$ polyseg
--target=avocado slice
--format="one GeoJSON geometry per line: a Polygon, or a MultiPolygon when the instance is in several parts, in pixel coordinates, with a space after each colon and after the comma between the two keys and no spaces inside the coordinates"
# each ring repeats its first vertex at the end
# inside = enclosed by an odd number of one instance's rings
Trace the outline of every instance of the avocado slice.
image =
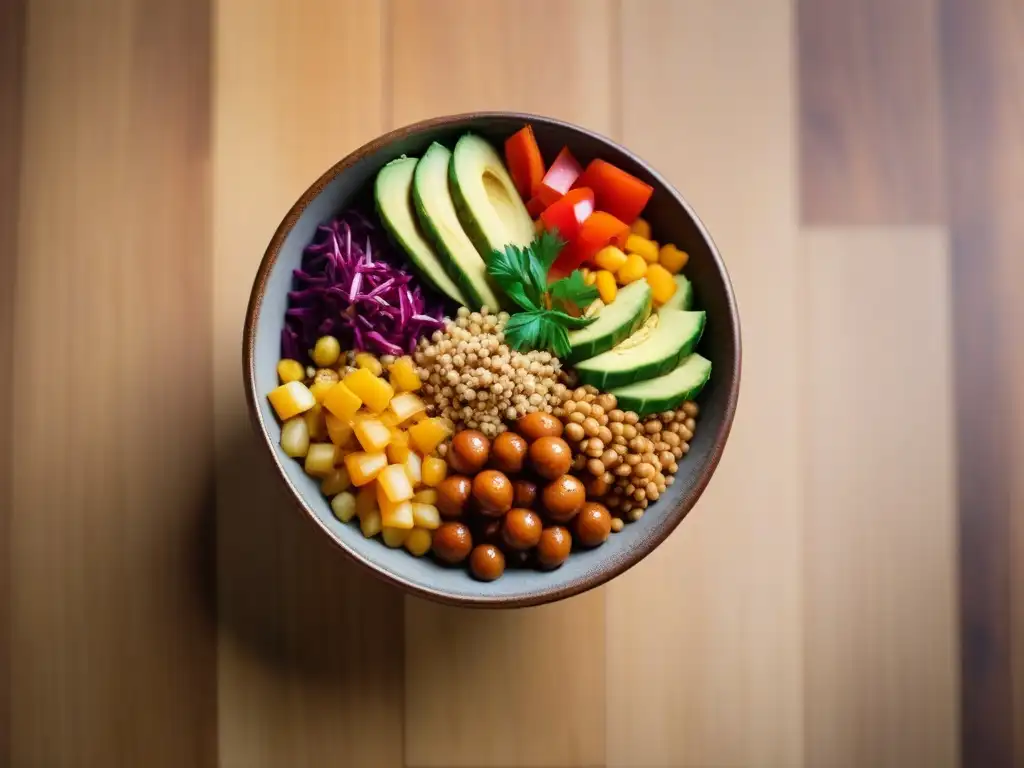
{"type": "Polygon", "coordinates": [[[658,325],[652,329],[642,328],[635,334],[609,351],[577,364],[576,370],[581,382],[605,390],[657,377],[672,370],[683,358],[692,353],[702,334],[705,322],[705,313],[663,309],[658,312],[658,325]]]}
{"type": "Polygon", "coordinates": [[[564,362],[571,364],[587,359],[608,351],[637,331],[649,317],[652,306],[652,294],[649,284],[644,280],[639,280],[625,286],[619,290],[613,302],[602,309],[593,323],[586,327],[568,334],[571,350],[564,362]]]}
{"type": "Polygon", "coordinates": [[[675,409],[684,402],[697,396],[710,378],[712,365],[707,359],[696,353],[688,356],[673,370],[661,376],[614,389],[609,392],[617,398],[617,407],[623,410],[636,412],[641,417],[654,413],[675,409]]]}
{"type": "Polygon", "coordinates": [[[468,132],[457,141],[449,171],[451,190],[460,222],[480,254],[487,260],[493,250],[503,250],[508,243],[526,248],[535,237],[534,224],[500,156],[493,146],[480,136],[468,132]]]}
{"type": "Polygon", "coordinates": [[[388,232],[404,251],[423,277],[439,290],[461,305],[467,305],[466,297],[446,271],[443,263],[437,253],[424,237],[417,224],[412,205],[411,192],[414,172],[418,159],[410,157],[402,157],[390,162],[378,172],[375,182],[375,202],[378,214],[388,232]]]}
{"type": "Polygon", "coordinates": [[[691,281],[681,273],[674,276],[677,289],[670,299],[663,306],[663,308],[682,310],[688,310],[692,309],[693,303],[693,290],[691,281]]]}
{"type": "Polygon", "coordinates": [[[436,248],[449,274],[462,290],[467,300],[466,306],[474,310],[485,306],[496,310],[501,304],[486,270],[486,264],[460,224],[448,184],[448,168],[453,153],[435,141],[418,162],[413,175],[412,196],[418,220],[426,236],[436,248]]]}

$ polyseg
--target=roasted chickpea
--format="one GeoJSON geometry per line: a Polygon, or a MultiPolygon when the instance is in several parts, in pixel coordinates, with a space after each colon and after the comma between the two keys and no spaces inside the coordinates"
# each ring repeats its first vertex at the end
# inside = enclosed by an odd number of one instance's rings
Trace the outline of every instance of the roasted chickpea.
{"type": "Polygon", "coordinates": [[[559,526],[544,528],[536,548],[537,561],[543,569],[554,569],[561,565],[569,556],[572,541],[570,533],[566,528],[559,526]]]}
{"type": "Polygon", "coordinates": [[[514,508],[508,512],[505,516],[502,528],[502,537],[508,546],[518,550],[526,550],[536,546],[540,538],[543,526],[540,516],[528,509],[514,508]]]}
{"type": "Polygon", "coordinates": [[[472,537],[469,529],[466,525],[456,522],[448,522],[441,525],[433,534],[432,547],[434,553],[441,561],[451,564],[459,563],[469,555],[472,548],[472,537]]]}
{"type": "Polygon", "coordinates": [[[576,540],[586,547],[595,547],[605,542],[610,534],[612,525],[611,516],[608,510],[603,504],[588,502],[582,508],[573,521],[576,540]]]}
{"type": "Polygon", "coordinates": [[[478,535],[474,536],[474,540],[484,543],[499,545],[502,541],[502,531],[503,525],[501,519],[486,519],[484,523],[479,528],[478,535]]]}
{"type": "Polygon", "coordinates": [[[556,522],[568,522],[577,514],[585,503],[586,495],[583,483],[577,478],[571,475],[564,474],[544,487],[542,494],[542,502],[550,518],[556,522]]]}
{"type": "Polygon", "coordinates": [[[571,450],[566,442],[559,437],[545,436],[536,440],[529,448],[529,459],[535,471],[544,478],[551,480],[559,477],[567,472],[572,464],[573,459],[571,450]]]}
{"type": "Polygon", "coordinates": [[[492,581],[501,577],[505,569],[505,558],[501,551],[496,547],[490,544],[480,544],[472,550],[469,563],[470,571],[476,579],[484,581],[492,581]]]}
{"type": "Polygon", "coordinates": [[[491,517],[501,516],[511,508],[513,501],[513,488],[511,482],[505,474],[495,470],[486,470],[479,473],[472,482],[472,494],[477,508],[481,514],[491,517]]]}
{"type": "Polygon", "coordinates": [[[521,471],[528,452],[528,444],[526,439],[520,435],[510,431],[506,431],[496,437],[493,442],[491,452],[491,464],[498,470],[507,474],[514,474],[521,471]]]}
{"type": "Polygon", "coordinates": [[[515,507],[528,508],[532,507],[536,500],[537,494],[537,488],[536,484],[528,480],[518,479],[513,482],[513,503],[515,507]]]}
{"type": "Polygon", "coordinates": [[[459,432],[453,437],[447,457],[448,464],[458,473],[469,475],[473,475],[480,471],[487,462],[490,451],[490,443],[486,436],[476,430],[464,430],[459,432]]]}
{"type": "Polygon", "coordinates": [[[456,519],[463,516],[472,491],[472,481],[467,477],[459,475],[453,475],[446,478],[436,487],[437,495],[436,505],[442,517],[449,519],[456,519]]]}
{"type": "Polygon", "coordinates": [[[561,437],[563,429],[563,424],[559,419],[550,414],[541,412],[535,412],[522,417],[518,420],[516,426],[519,433],[531,441],[544,437],[561,437]]]}

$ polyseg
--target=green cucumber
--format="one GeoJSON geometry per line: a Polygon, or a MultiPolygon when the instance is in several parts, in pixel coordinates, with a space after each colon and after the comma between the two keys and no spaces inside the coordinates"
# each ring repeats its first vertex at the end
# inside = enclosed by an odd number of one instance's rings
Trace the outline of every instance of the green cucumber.
{"type": "Polygon", "coordinates": [[[608,351],[637,331],[649,317],[652,306],[652,296],[649,284],[644,280],[638,280],[620,289],[612,303],[602,308],[595,321],[586,327],[568,334],[571,350],[563,362],[571,364],[590,358],[608,351]]]}
{"type": "Polygon", "coordinates": [[[617,400],[617,407],[625,411],[633,411],[642,417],[647,415],[676,409],[684,402],[697,396],[710,378],[712,363],[697,353],[688,356],[673,370],[661,376],[610,390],[617,400]]]}

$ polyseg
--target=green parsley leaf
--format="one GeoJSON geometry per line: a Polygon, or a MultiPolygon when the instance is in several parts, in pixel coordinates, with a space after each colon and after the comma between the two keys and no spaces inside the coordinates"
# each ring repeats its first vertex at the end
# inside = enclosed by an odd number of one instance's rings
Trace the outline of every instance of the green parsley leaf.
{"type": "Polygon", "coordinates": [[[527,252],[514,245],[506,245],[503,251],[493,251],[490,257],[487,270],[503,290],[518,304],[525,309],[535,309],[539,306],[543,291],[531,290],[532,287],[524,283],[524,277],[527,273],[531,258],[527,252]]]}
{"type": "Polygon", "coordinates": [[[597,298],[599,294],[596,287],[587,285],[581,271],[575,269],[570,275],[555,282],[549,288],[552,299],[574,305],[582,309],[587,306],[597,298]]]}
{"type": "Polygon", "coordinates": [[[557,310],[550,310],[551,315],[559,320],[563,326],[571,330],[577,330],[587,327],[597,319],[596,315],[592,317],[576,317],[557,310]]]}
{"type": "Polygon", "coordinates": [[[520,351],[534,349],[551,350],[557,356],[566,356],[571,349],[565,326],[561,324],[555,313],[549,310],[533,310],[513,315],[505,326],[505,339],[512,348],[520,351]]]}

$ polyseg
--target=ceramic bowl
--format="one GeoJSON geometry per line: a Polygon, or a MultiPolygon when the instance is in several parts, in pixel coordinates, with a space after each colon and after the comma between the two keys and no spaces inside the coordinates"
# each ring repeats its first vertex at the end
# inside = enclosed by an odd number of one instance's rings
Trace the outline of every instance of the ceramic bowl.
{"type": "Polygon", "coordinates": [[[395,130],[357,149],[319,177],[288,211],[269,244],[256,275],[245,320],[243,352],[245,388],[252,417],[275,466],[303,513],[348,557],[408,593],[450,604],[479,607],[522,607],[557,601],[606,583],[640,561],[662,543],[692,509],[714,473],[730,432],[738,399],[741,359],[739,320],[733,291],[724,262],[707,230],[678,191],[644,161],[604,136],[571,124],[541,116],[506,112],[491,112],[439,117],[395,130]],[[707,312],[707,325],[698,350],[713,363],[712,377],[698,399],[701,409],[697,429],[688,454],[681,460],[674,484],[642,517],[596,549],[574,552],[560,568],[549,572],[510,568],[501,579],[488,583],[474,581],[463,568],[444,567],[428,557],[414,558],[401,549],[388,549],[379,539],[365,539],[356,524],[343,524],[334,517],[315,480],[305,474],[300,463],[286,456],[279,447],[280,427],[265,395],[278,384],[275,368],[280,354],[280,339],[291,276],[317,226],[365,196],[379,168],[401,155],[420,156],[434,140],[451,147],[462,132],[475,131],[498,147],[528,121],[548,162],[567,144],[581,164],[600,156],[653,185],[655,192],[644,213],[659,240],[674,243],[691,255],[686,271],[694,286],[695,306],[707,312]]]}

